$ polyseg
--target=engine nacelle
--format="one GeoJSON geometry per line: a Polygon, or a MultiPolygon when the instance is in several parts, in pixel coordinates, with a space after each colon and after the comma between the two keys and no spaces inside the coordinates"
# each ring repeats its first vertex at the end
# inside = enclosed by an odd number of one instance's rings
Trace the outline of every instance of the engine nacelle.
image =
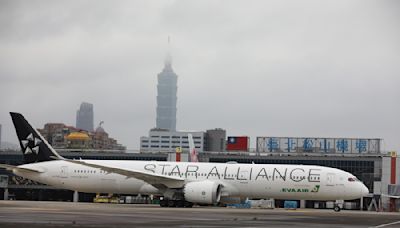
{"type": "Polygon", "coordinates": [[[220,201],[221,195],[221,189],[222,185],[214,182],[213,181],[205,180],[206,181],[193,182],[187,183],[184,188],[184,194],[185,200],[186,200],[193,203],[210,204],[218,203],[220,201]]]}

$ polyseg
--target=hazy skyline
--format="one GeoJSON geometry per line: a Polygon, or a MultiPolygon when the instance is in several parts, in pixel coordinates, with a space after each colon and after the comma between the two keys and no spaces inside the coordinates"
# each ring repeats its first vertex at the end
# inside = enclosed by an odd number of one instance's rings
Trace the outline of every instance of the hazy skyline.
{"type": "Polygon", "coordinates": [[[8,112],[22,112],[37,129],[49,122],[60,122],[70,125],[75,125],[75,115],[80,103],[85,101],[94,104],[95,124],[104,121],[104,128],[111,136],[130,149],[139,149],[140,136],[148,135],[148,131],[156,125],[157,74],[162,70],[167,49],[167,37],[171,36],[172,67],[178,76],[177,129],[188,130],[203,130],[220,127],[227,130],[227,135],[249,135],[254,148],[256,136],[340,137],[384,138],[384,150],[400,150],[400,10],[400,1],[179,1],[28,1],[2,0],[0,5],[0,123],[3,127],[3,141],[18,142],[8,112]]]}

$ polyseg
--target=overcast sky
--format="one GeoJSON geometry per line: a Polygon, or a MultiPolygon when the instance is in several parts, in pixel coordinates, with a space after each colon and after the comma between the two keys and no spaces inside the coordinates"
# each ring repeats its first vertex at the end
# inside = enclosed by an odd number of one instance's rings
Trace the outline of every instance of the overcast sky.
{"type": "Polygon", "coordinates": [[[257,136],[349,137],[384,138],[384,150],[400,150],[400,1],[280,1],[164,1],[31,1],[1,0],[0,8],[0,122],[3,126],[3,141],[18,142],[8,111],[22,112],[38,128],[49,122],[59,122],[75,126],[76,111],[82,101],[94,103],[95,125],[104,120],[104,129],[114,138],[131,149],[139,149],[139,138],[148,134],[148,130],[155,126],[157,74],[162,70],[167,48],[167,36],[172,38],[173,69],[178,75],[178,96],[177,129],[204,130],[218,127],[226,129],[228,135],[249,135],[254,148],[257,136]]]}

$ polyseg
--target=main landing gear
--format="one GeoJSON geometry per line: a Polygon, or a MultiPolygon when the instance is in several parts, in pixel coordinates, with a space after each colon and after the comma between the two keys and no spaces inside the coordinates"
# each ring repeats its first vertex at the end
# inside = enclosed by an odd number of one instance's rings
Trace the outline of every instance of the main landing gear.
{"type": "Polygon", "coordinates": [[[334,204],[334,208],[333,208],[335,212],[340,212],[343,207],[344,201],[342,200],[336,200],[336,202],[334,204]]]}
{"type": "Polygon", "coordinates": [[[160,207],[172,207],[185,208],[189,208],[193,207],[193,203],[183,200],[174,200],[162,199],[164,200],[160,200],[160,207]]]}

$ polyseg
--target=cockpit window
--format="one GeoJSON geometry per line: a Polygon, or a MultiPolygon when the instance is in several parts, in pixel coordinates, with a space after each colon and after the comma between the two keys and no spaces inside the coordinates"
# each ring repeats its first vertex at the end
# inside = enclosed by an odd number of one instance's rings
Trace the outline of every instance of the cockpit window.
{"type": "Polygon", "coordinates": [[[350,182],[355,182],[360,181],[355,177],[349,177],[348,180],[350,182]]]}

